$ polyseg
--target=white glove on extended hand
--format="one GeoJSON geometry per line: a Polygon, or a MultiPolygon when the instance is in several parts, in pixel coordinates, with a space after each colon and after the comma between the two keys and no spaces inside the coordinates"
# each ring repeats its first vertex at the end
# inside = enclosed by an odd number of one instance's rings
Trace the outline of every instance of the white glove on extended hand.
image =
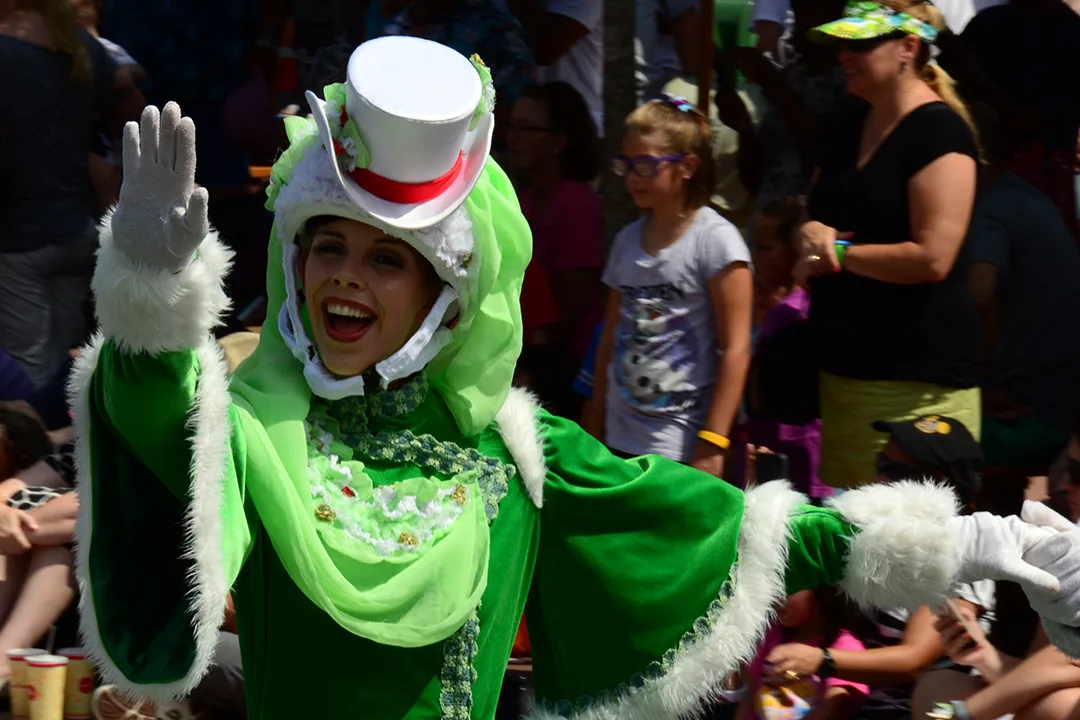
{"type": "Polygon", "coordinates": [[[1056,593],[1058,586],[1058,577],[1029,562],[1026,553],[1053,535],[1053,531],[1026,523],[1016,516],[1004,517],[980,512],[972,515],[952,518],[949,523],[956,534],[959,559],[958,582],[969,582],[986,579],[1018,582],[1028,592],[1038,592],[1050,595],[1056,593]]]}
{"type": "Polygon", "coordinates": [[[140,125],[130,121],[124,128],[123,141],[124,178],[117,207],[111,221],[113,242],[130,260],[156,270],[177,272],[189,265],[196,250],[209,231],[206,189],[194,189],[194,176],[196,164],[195,127],[191,118],[181,118],[180,106],[170,101],[160,115],[156,107],[148,105],[143,112],[140,125]]]}
{"type": "Polygon", "coordinates": [[[1042,503],[1028,501],[1024,505],[1021,517],[1027,522],[1041,527],[1050,533],[1049,537],[1030,548],[1024,554],[1025,561],[1055,576],[1059,586],[1057,593],[1024,586],[1025,592],[1032,608],[1045,619],[1071,627],[1080,627],[1080,528],[1042,503]]]}

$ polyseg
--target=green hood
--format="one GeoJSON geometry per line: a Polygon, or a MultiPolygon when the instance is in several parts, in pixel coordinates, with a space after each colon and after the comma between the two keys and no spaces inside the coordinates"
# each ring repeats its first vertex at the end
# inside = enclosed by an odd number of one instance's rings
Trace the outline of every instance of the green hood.
{"type": "MultiPolygon", "coordinates": [[[[286,344],[289,328],[281,321],[283,309],[298,301],[288,292],[285,272],[294,272],[291,265],[296,230],[312,216],[330,214],[367,222],[409,243],[433,264],[442,278],[457,291],[459,316],[446,341],[427,365],[428,382],[445,399],[462,433],[471,437],[490,424],[507,397],[523,338],[519,300],[524,271],[531,257],[531,233],[518,204],[514,188],[501,168],[490,158],[480,178],[461,209],[433,227],[417,231],[403,231],[379,225],[348,199],[333,175],[312,120],[290,119],[288,126],[291,145],[274,166],[267,207],[276,212],[267,268],[268,312],[258,349],[237,371],[233,388],[257,390],[254,394],[241,390],[260,417],[277,414],[271,406],[307,407],[312,393],[305,379],[304,354],[286,344]]],[[[288,414],[292,419],[302,419],[303,415],[288,414]]]]}

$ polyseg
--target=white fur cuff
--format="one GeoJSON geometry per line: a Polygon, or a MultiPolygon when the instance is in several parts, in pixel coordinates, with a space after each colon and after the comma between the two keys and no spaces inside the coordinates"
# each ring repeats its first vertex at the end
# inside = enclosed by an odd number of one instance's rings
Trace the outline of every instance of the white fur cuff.
{"type": "Polygon", "coordinates": [[[881,607],[901,607],[913,610],[922,605],[939,605],[954,587],[959,568],[954,530],[947,521],[957,514],[957,499],[950,488],[930,483],[899,482],[849,491],[830,501],[830,505],[860,530],[851,540],[842,587],[846,593],[859,603],[881,607]]]}
{"type": "Polygon", "coordinates": [[[110,213],[102,222],[96,271],[92,283],[98,320],[105,337],[114,340],[124,351],[157,353],[198,347],[211,329],[220,324],[220,316],[231,304],[221,285],[231,263],[232,251],[221,242],[216,231],[211,231],[199,247],[197,259],[179,273],[150,269],[132,261],[113,244],[110,213]]]}

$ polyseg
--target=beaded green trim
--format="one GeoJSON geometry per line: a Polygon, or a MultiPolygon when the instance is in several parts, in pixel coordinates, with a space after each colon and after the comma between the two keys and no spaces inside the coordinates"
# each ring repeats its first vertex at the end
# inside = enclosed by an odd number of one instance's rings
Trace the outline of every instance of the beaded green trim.
{"type": "Polygon", "coordinates": [[[722,619],[722,615],[728,601],[735,592],[738,561],[732,564],[725,581],[719,590],[717,598],[712,601],[706,611],[705,615],[695,620],[690,630],[681,637],[676,647],[666,651],[660,660],[652,662],[641,672],[636,674],[612,690],[605,690],[594,696],[583,696],[575,702],[563,700],[556,703],[555,708],[559,715],[566,717],[582,712],[591,707],[613,704],[633,690],[640,689],[648,682],[658,680],[671,671],[681,657],[695,645],[703,640],[722,619]]]}
{"type": "Polygon", "coordinates": [[[372,426],[373,421],[404,416],[417,410],[425,400],[430,387],[425,374],[420,373],[398,389],[374,392],[360,396],[350,396],[330,403],[313,397],[312,412],[321,412],[338,422],[343,432],[347,429],[350,434],[366,434],[372,426]]]}
{"type": "Polygon", "coordinates": [[[342,438],[362,456],[381,461],[415,465],[427,471],[450,477],[472,470],[477,473],[477,478],[485,503],[485,512],[490,524],[497,518],[500,501],[507,495],[509,483],[516,473],[516,468],[497,459],[485,455],[473,448],[462,448],[454,443],[439,441],[429,434],[418,436],[406,430],[398,432],[371,435],[343,434],[342,438]]]}
{"type": "Polygon", "coordinates": [[[473,703],[472,689],[476,678],[474,663],[478,650],[478,641],[480,626],[477,608],[470,616],[465,625],[444,642],[444,660],[440,678],[442,689],[440,695],[440,704],[444,720],[470,720],[473,703]]]}

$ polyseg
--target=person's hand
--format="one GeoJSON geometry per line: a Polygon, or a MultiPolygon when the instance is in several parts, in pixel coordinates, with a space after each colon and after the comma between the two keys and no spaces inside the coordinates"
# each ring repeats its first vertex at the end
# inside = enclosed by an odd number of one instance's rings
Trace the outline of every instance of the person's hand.
{"type": "Polygon", "coordinates": [[[690,463],[693,467],[706,473],[718,477],[722,477],[724,467],[725,451],[716,445],[707,441],[699,439],[690,463]]]}
{"type": "Polygon", "coordinates": [[[837,272],[841,269],[836,249],[836,241],[853,237],[853,233],[842,233],[833,228],[816,221],[809,221],[800,226],[795,232],[794,244],[800,255],[793,270],[793,277],[798,285],[805,287],[813,278],[837,272]]]}
{"type": "Polygon", "coordinates": [[[3,504],[0,508],[0,555],[7,556],[19,555],[29,550],[32,546],[25,534],[39,530],[37,523],[28,513],[9,507],[3,504]]]}
{"type": "Polygon", "coordinates": [[[981,390],[982,406],[982,416],[997,420],[1012,420],[1031,413],[1031,408],[1021,403],[1000,387],[988,387],[981,390]]]}
{"type": "MultiPolygon", "coordinates": [[[[958,582],[971,582],[984,579],[1018,582],[1027,593],[1057,594],[1059,581],[1055,574],[1032,562],[1027,555],[1030,551],[1054,535],[1055,531],[1026,522],[1015,516],[1003,517],[984,512],[979,512],[971,515],[951,518],[950,526],[955,532],[959,565],[958,582]]],[[[1080,571],[1080,557],[1076,567],[1080,571]]]]}
{"type": "Polygon", "coordinates": [[[799,643],[788,643],[773,648],[766,658],[762,679],[764,683],[774,686],[780,686],[800,680],[816,674],[824,661],[824,651],[820,648],[799,643]]]}
{"type": "Polygon", "coordinates": [[[757,460],[760,455],[772,454],[771,450],[764,446],[756,446],[752,444],[746,444],[746,454],[744,478],[744,484],[747,489],[757,484],[757,460]]]}
{"type": "Polygon", "coordinates": [[[196,158],[195,127],[190,118],[182,118],[178,104],[168,103],[160,116],[156,107],[148,106],[143,112],[140,125],[130,121],[124,128],[123,143],[124,178],[117,207],[111,219],[112,236],[116,247],[130,259],[151,269],[178,272],[190,263],[196,250],[209,231],[206,189],[194,187],[196,158]]]}
{"type": "Polygon", "coordinates": [[[1047,537],[1027,550],[1024,555],[1025,561],[1054,577],[1057,582],[1056,592],[1038,587],[1024,589],[1032,609],[1048,621],[1073,628],[1080,627],[1080,528],[1043,503],[1028,501],[1023,506],[1021,517],[1024,521],[1047,531],[1047,537]]]}
{"type": "Polygon", "coordinates": [[[936,624],[936,628],[942,638],[945,654],[956,663],[963,666],[976,668],[989,683],[1001,676],[1003,667],[1000,655],[997,650],[989,641],[979,625],[975,616],[968,608],[960,608],[959,612],[969,622],[971,632],[949,615],[940,615],[936,624]]]}

